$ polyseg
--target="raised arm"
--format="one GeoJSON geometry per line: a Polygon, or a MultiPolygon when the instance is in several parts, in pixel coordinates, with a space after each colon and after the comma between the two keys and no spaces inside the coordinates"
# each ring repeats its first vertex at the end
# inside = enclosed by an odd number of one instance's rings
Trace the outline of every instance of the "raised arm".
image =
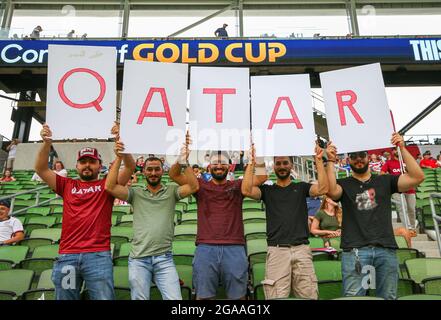
{"type": "Polygon", "coordinates": [[[184,155],[184,158],[182,157],[184,149],[188,149],[188,147],[191,142],[191,140],[188,132],[187,131],[186,137],[186,141],[182,149],[181,150],[181,155],[177,160],[171,167],[169,171],[169,177],[180,186],[182,186],[186,184],[189,184],[189,182],[186,175],[181,172],[181,164],[187,164],[188,162],[188,156],[187,159],[184,155]]]}
{"type": "Polygon", "coordinates": [[[115,150],[116,158],[111,167],[108,174],[106,179],[105,190],[113,196],[123,201],[127,201],[128,197],[128,187],[118,184],[119,169],[121,165],[122,161],[122,155],[121,153],[124,149],[123,144],[119,141],[115,143],[115,150]]]}
{"type": "Polygon", "coordinates": [[[398,182],[398,192],[405,192],[411,189],[416,187],[424,181],[424,173],[416,161],[406,148],[405,146],[403,137],[397,133],[394,133],[392,136],[391,143],[398,146],[401,152],[404,162],[406,166],[407,173],[400,175],[398,182]]]}
{"type": "Polygon", "coordinates": [[[315,160],[317,171],[318,183],[311,186],[309,193],[311,197],[315,197],[323,195],[327,193],[329,189],[328,179],[327,176],[325,168],[324,169],[323,158],[324,150],[317,145],[319,144],[316,144],[315,151],[315,160]]]}
{"type": "Polygon", "coordinates": [[[328,196],[335,201],[340,199],[342,195],[343,191],[340,185],[337,184],[336,179],[335,173],[334,164],[337,158],[337,151],[336,147],[331,143],[333,142],[329,142],[326,149],[328,160],[326,170],[328,181],[328,189],[327,196],[328,196]]]}
{"type": "Polygon", "coordinates": [[[260,200],[261,198],[261,192],[259,188],[255,185],[254,184],[254,179],[255,177],[254,172],[256,163],[255,162],[255,155],[254,144],[252,144],[250,152],[250,160],[245,171],[244,176],[241,187],[242,196],[251,198],[256,200],[260,200]]]}
{"type": "Polygon", "coordinates": [[[36,160],[35,165],[35,170],[37,174],[52,190],[56,191],[56,175],[48,166],[48,158],[52,143],[52,133],[48,125],[44,124],[40,132],[40,135],[43,141],[42,145],[38,151],[36,160]]]}
{"type": "MultiPolygon", "coordinates": [[[[118,178],[118,184],[125,186],[131,178],[135,170],[136,166],[135,160],[131,154],[124,154],[120,153],[120,155],[124,164],[124,166],[123,170],[119,171],[118,178]]],[[[114,124],[111,129],[111,134],[114,135],[114,136],[116,143],[120,143],[120,125],[119,123],[115,121],[114,124]]],[[[122,144],[118,146],[122,150],[124,150],[123,146],[125,146],[122,144]]]]}
{"type": "Polygon", "coordinates": [[[187,166],[185,170],[184,171],[184,178],[186,179],[187,183],[184,184],[179,187],[178,190],[180,197],[183,198],[195,193],[199,190],[199,184],[197,179],[191,167],[188,162],[188,159],[190,152],[188,144],[185,144],[181,151],[181,154],[180,159],[185,162],[187,166]]]}

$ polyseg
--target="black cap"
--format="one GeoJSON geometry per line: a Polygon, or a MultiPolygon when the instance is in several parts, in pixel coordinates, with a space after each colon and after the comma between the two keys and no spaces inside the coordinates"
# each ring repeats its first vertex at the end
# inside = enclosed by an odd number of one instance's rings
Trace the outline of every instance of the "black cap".
{"type": "Polygon", "coordinates": [[[426,155],[431,155],[431,151],[430,150],[426,150],[423,155],[425,156],[426,155]]]}
{"type": "Polygon", "coordinates": [[[2,199],[4,200],[0,200],[0,205],[4,206],[8,208],[10,208],[11,204],[11,203],[9,199],[2,199]]]}

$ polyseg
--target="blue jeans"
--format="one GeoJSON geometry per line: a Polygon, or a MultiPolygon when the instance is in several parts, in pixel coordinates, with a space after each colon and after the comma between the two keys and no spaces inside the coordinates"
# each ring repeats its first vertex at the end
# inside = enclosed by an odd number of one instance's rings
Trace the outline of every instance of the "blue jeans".
{"type": "Polygon", "coordinates": [[[158,256],[150,256],[139,258],[129,258],[128,271],[129,269],[129,279],[131,290],[131,296],[132,300],[150,300],[150,291],[152,280],[153,280],[160,291],[163,299],[166,300],[182,300],[179,278],[171,251],[158,256]]]}
{"type": "Polygon", "coordinates": [[[199,244],[196,249],[193,264],[193,286],[196,292],[196,297],[200,299],[208,299],[216,297],[220,283],[224,286],[227,297],[233,300],[239,299],[245,296],[247,292],[248,270],[248,262],[244,245],[221,245],[199,244]]]}
{"type": "Polygon", "coordinates": [[[101,252],[95,252],[75,254],[63,254],[59,255],[54,264],[52,276],[52,280],[55,286],[56,300],[79,300],[82,287],[84,281],[91,300],[114,300],[113,264],[110,251],[103,251],[101,252]]]}
{"type": "Polygon", "coordinates": [[[395,250],[391,249],[375,247],[364,247],[348,252],[343,252],[342,257],[343,296],[362,296],[366,295],[366,290],[375,288],[377,296],[388,300],[393,300],[397,298],[397,290],[399,275],[399,266],[395,250]],[[358,258],[360,262],[360,273],[356,269],[357,251],[358,249],[358,258]]]}

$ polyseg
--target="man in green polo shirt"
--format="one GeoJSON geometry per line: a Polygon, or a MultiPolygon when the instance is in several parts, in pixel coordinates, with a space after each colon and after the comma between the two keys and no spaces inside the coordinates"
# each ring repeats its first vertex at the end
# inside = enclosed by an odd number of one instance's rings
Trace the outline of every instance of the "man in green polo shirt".
{"type": "Polygon", "coordinates": [[[174,232],[174,223],[175,205],[177,201],[198,191],[198,182],[188,161],[189,152],[188,143],[184,146],[180,159],[181,163],[187,163],[185,174],[187,178],[187,184],[181,186],[173,185],[165,185],[160,182],[163,174],[163,163],[159,158],[153,157],[147,158],[144,165],[143,173],[147,182],[146,187],[128,187],[117,184],[117,177],[121,162],[121,154],[124,150],[124,144],[118,141],[115,145],[116,158],[108,175],[106,183],[106,190],[115,197],[128,202],[133,206],[133,228],[134,234],[131,252],[129,258],[129,278],[132,300],[148,300],[150,296],[150,289],[153,278],[164,300],[182,300],[179,279],[173,259],[172,252],[172,243],[174,232]]]}

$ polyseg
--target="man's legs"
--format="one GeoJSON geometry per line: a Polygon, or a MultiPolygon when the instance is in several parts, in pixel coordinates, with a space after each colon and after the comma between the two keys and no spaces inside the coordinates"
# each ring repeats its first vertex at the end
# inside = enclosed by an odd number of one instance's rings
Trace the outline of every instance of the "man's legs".
{"type": "Polygon", "coordinates": [[[55,290],[56,300],[80,300],[80,293],[82,285],[82,279],[80,274],[79,261],[79,254],[61,254],[56,260],[54,264],[52,275],[52,280],[55,286],[55,290]]]}
{"type": "Polygon", "coordinates": [[[226,245],[221,247],[222,252],[221,255],[221,279],[224,286],[227,297],[232,300],[244,299],[246,297],[248,278],[248,262],[244,245],[226,245]]]}
{"type": "Polygon", "coordinates": [[[291,256],[292,254],[291,262],[293,266],[292,269],[292,287],[294,295],[299,298],[303,298],[317,300],[318,298],[318,290],[317,279],[313,263],[313,259],[311,250],[308,245],[298,245],[300,246],[291,247],[291,256]]]}
{"type": "Polygon", "coordinates": [[[264,281],[262,281],[266,299],[286,298],[289,297],[291,286],[291,259],[290,248],[269,246],[267,251],[265,275],[264,281]]]}
{"type": "Polygon", "coordinates": [[[196,299],[213,299],[216,297],[220,276],[220,246],[216,245],[199,244],[196,249],[193,264],[193,288],[195,289],[196,299]]]}
{"type": "Polygon", "coordinates": [[[173,259],[173,256],[171,252],[168,252],[163,255],[152,257],[153,269],[153,275],[155,283],[159,289],[161,293],[163,300],[182,300],[179,278],[173,259]]]}
{"type": "Polygon", "coordinates": [[[149,300],[153,269],[152,261],[152,257],[134,258],[129,258],[129,263],[128,267],[129,273],[129,278],[131,293],[131,300],[149,300]]]}
{"type": "Polygon", "coordinates": [[[416,194],[405,194],[405,200],[406,198],[408,216],[409,218],[410,228],[414,229],[415,227],[416,229],[416,212],[415,214],[416,208],[416,194]]]}
{"type": "Polygon", "coordinates": [[[392,198],[394,201],[396,209],[397,215],[401,222],[401,223],[405,224],[404,223],[403,209],[401,199],[401,194],[399,193],[394,193],[393,195],[392,193],[392,198]]]}
{"type": "Polygon", "coordinates": [[[385,299],[389,300],[393,300],[397,298],[397,290],[399,275],[399,266],[398,261],[396,255],[396,251],[392,249],[382,248],[375,248],[374,262],[376,283],[376,295],[385,299]]]}
{"type": "Polygon", "coordinates": [[[89,293],[89,298],[92,300],[115,300],[113,274],[113,265],[110,251],[103,251],[99,252],[81,253],[80,264],[81,273],[85,281],[86,287],[89,293]]]}
{"type": "Polygon", "coordinates": [[[343,291],[343,296],[366,296],[366,290],[369,288],[367,280],[369,276],[368,272],[369,270],[369,266],[373,266],[373,254],[372,252],[373,248],[369,247],[365,247],[358,249],[354,249],[349,252],[342,252],[342,269],[343,291]],[[359,270],[356,269],[357,261],[359,261],[359,270]]]}

